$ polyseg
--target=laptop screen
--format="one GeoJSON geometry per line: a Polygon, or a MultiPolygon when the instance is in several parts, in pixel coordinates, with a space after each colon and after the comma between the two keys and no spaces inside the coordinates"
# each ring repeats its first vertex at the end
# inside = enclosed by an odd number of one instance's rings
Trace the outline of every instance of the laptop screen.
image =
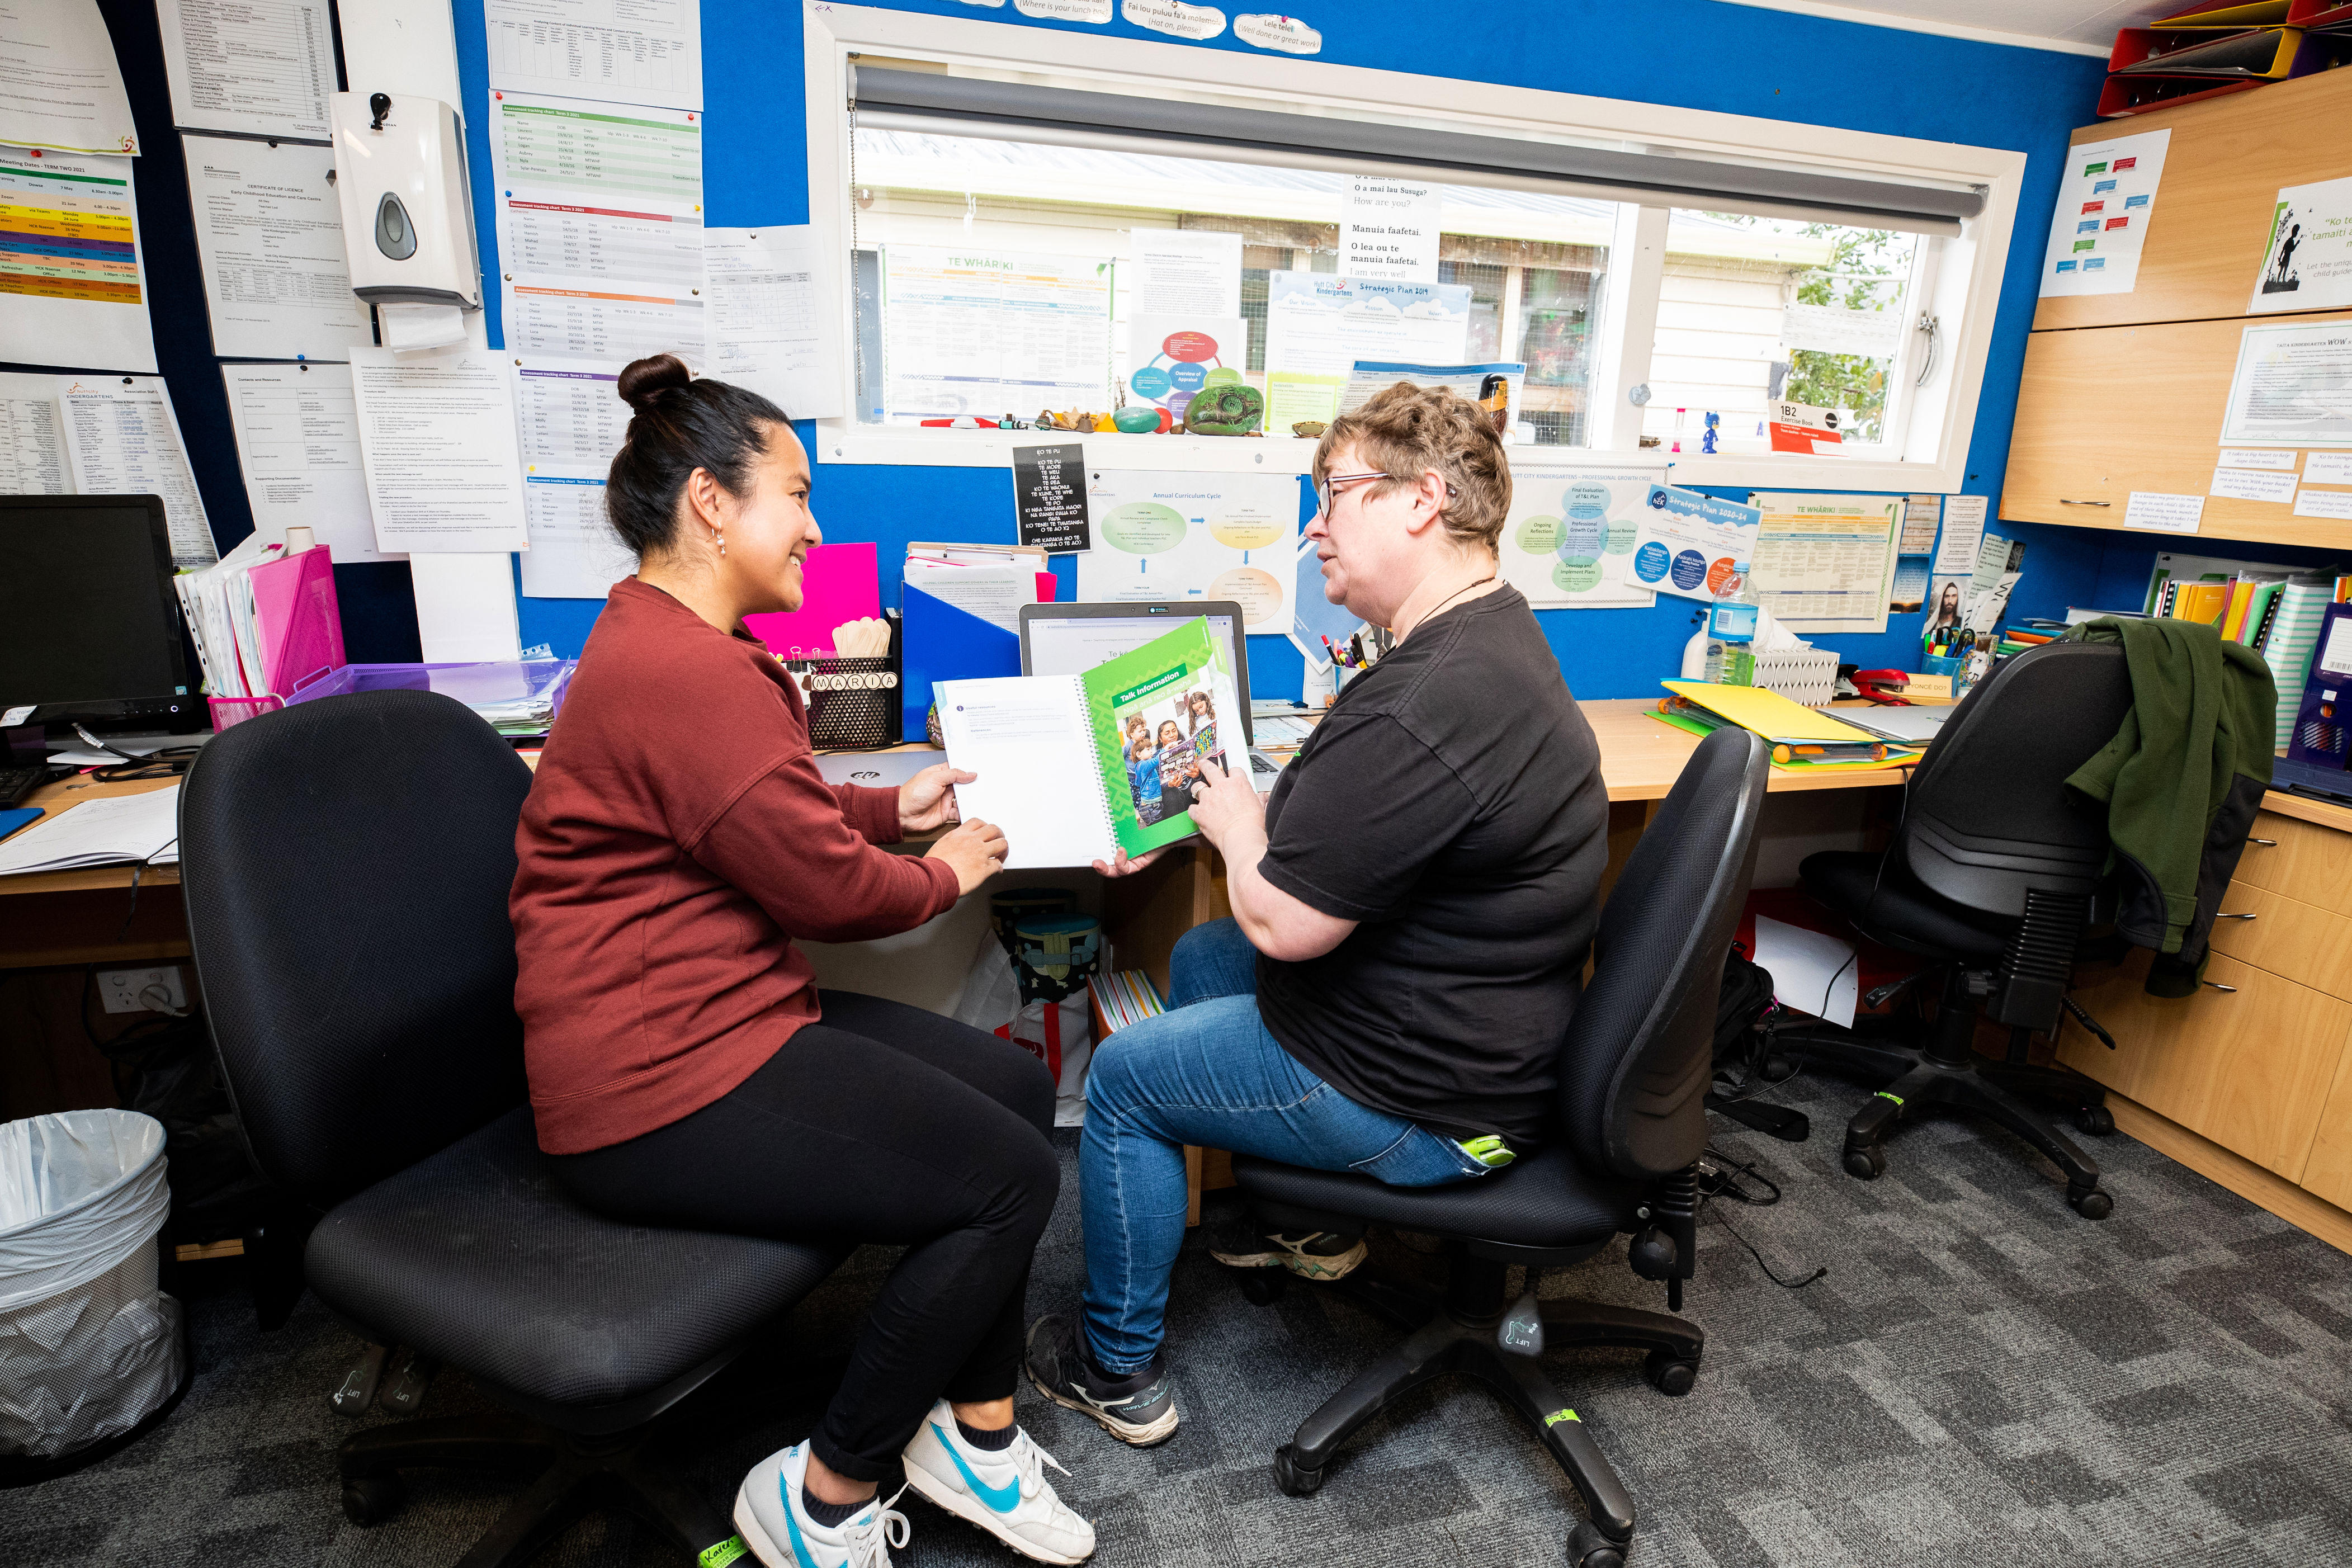
{"type": "MultiPolygon", "coordinates": [[[[1029,620],[1029,674],[1045,676],[1085,673],[1103,662],[1174,631],[1188,621],[1164,614],[1129,617],[1107,616],[1062,618],[1034,618],[1029,620]]],[[[1212,635],[1231,646],[1235,632],[1231,616],[1202,616],[1212,635]]]]}

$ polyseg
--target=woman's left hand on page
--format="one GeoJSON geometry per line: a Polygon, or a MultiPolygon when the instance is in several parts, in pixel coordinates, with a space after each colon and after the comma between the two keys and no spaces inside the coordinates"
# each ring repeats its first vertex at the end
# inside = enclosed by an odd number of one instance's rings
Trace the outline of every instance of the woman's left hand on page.
{"type": "Polygon", "coordinates": [[[1248,775],[1246,760],[1242,772],[1231,772],[1219,761],[1203,759],[1194,800],[1190,809],[1193,824],[1211,843],[1222,849],[1231,830],[1246,823],[1255,823],[1262,833],[1265,806],[1248,775]]]}
{"type": "Polygon", "coordinates": [[[919,833],[954,825],[961,820],[953,785],[975,781],[978,774],[943,763],[925,768],[904,783],[898,790],[898,816],[901,833],[919,833]]]}

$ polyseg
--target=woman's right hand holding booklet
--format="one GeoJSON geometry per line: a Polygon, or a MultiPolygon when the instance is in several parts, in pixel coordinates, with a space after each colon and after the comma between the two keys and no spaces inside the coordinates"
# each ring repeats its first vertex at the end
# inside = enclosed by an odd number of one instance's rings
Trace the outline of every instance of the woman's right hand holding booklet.
{"type": "Polygon", "coordinates": [[[1007,853],[1007,841],[1003,829],[976,818],[967,819],[937,839],[927,852],[926,858],[940,858],[956,872],[960,897],[973,892],[1002,868],[1007,853]]]}

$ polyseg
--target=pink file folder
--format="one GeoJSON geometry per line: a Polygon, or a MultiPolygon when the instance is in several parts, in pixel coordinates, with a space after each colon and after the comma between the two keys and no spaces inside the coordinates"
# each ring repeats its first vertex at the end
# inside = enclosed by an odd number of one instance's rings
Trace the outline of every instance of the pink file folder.
{"type": "Polygon", "coordinates": [[[261,688],[281,699],[291,695],[299,682],[347,664],[329,547],[319,545],[295,555],[256,564],[248,570],[262,650],[261,688]]]}
{"type": "Polygon", "coordinates": [[[772,653],[792,659],[832,655],[834,629],[848,622],[879,616],[877,545],[869,542],[819,545],[809,552],[803,569],[803,607],[795,612],[746,616],[745,626],[772,653]]]}

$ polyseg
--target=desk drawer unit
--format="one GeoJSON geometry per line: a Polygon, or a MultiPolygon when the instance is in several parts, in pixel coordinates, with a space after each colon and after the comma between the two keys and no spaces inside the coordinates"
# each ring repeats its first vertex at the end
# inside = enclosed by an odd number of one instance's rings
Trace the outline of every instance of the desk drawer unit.
{"type": "Polygon", "coordinates": [[[2343,915],[2352,916],[2352,834],[2263,810],[2259,812],[2235,875],[2239,881],[2343,915]]]}
{"type": "Polygon", "coordinates": [[[2096,984],[2077,990],[2077,998],[2117,1039],[2120,1048],[2111,1053],[2078,1027],[2066,1028],[2057,1053],[2063,1061],[2117,1092],[2293,1182],[2300,1182],[2352,1027],[2352,1002],[2258,968],[2217,950],[2205,973],[2210,981],[2236,989],[2227,993],[2205,989],[2184,1000],[2151,997],[2142,988],[2147,955],[2139,952],[2096,984]]]}
{"type": "Polygon", "coordinates": [[[2347,1001],[2352,1001],[2352,916],[2242,881],[2231,881],[2210,934],[2211,948],[2242,963],[2347,1001]]]}

